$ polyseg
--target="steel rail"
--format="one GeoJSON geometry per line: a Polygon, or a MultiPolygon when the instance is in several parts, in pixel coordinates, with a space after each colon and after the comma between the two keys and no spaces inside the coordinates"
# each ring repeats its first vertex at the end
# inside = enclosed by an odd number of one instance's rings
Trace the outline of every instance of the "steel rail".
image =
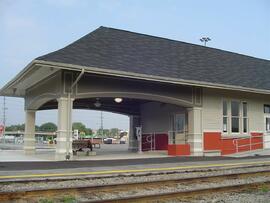
{"type": "MultiPolygon", "coordinates": [[[[264,171],[245,172],[228,174],[216,175],[205,176],[201,177],[179,178],[173,179],[159,180],[140,182],[122,183],[118,184],[98,185],[89,186],[73,187],[60,188],[40,189],[20,191],[4,192],[0,192],[0,202],[9,200],[28,199],[46,196],[53,196],[61,194],[62,195],[78,194],[87,192],[95,194],[100,193],[104,193],[108,192],[112,193],[116,191],[125,191],[134,189],[139,188],[141,189],[146,188],[156,188],[170,185],[170,187],[179,184],[186,184],[190,185],[192,183],[196,184],[196,183],[226,180],[229,179],[241,179],[249,177],[266,176],[270,176],[270,170],[262,170],[264,171]]],[[[218,190],[218,188],[210,188],[208,190],[206,189],[193,190],[171,193],[158,194],[139,196],[124,198],[117,199],[117,202],[128,202],[143,200],[144,198],[152,199],[154,196],[159,197],[165,196],[163,198],[167,196],[188,194],[198,192],[213,190],[218,190]]],[[[229,186],[223,186],[219,187],[220,189],[227,188],[243,187],[245,186],[240,184],[234,185],[236,184],[229,186]]],[[[254,183],[246,184],[245,185],[259,184],[270,183],[269,179],[259,183],[258,182],[254,183]]],[[[115,202],[116,200],[106,199],[108,200],[102,200],[102,202],[115,202]]],[[[91,201],[94,202],[99,202],[97,201],[91,201]]]]}
{"type": "Polygon", "coordinates": [[[222,186],[216,187],[212,187],[200,189],[193,189],[186,191],[180,191],[163,193],[147,195],[140,195],[131,197],[121,198],[111,199],[107,199],[95,201],[87,201],[84,203],[94,203],[92,202],[99,203],[123,203],[144,202],[154,202],[163,200],[164,201],[173,200],[179,198],[183,201],[184,200],[189,200],[202,195],[209,196],[214,193],[231,192],[235,191],[236,192],[242,191],[245,189],[257,188],[262,185],[270,185],[270,180],[268,181],[257,182],[251,183],[239,184],[222,186]]]}

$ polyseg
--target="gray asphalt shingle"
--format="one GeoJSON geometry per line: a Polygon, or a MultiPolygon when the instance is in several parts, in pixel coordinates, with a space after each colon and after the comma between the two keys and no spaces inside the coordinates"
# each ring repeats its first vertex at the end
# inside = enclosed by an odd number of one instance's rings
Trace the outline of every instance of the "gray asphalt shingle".
{"type": "Polygon", "coordinates": [[[168,39],[141,34],[127,31],[104,27],[101,27],[62,49],[37,58],[39,60],[66,63],[70,64],[101,68],[103,69],[123,71],[179,79],[216,83],[227,85],[233,85],[251,88],[270,90],[270,61],[212,48],[192,44],[168,39]]]}

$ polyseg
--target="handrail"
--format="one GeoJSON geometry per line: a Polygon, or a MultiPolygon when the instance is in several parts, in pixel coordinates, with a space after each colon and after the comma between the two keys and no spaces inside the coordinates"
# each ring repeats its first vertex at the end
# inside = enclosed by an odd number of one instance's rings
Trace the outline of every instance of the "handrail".
{"type": "Polygon", "coordinates": [[[176,144],[176,141],[180,141],[183,142],[184,140],[184,144],[186,144],[188,139],[188,131],[186,130],[182,130],[184,131],[168,131],[168,143],[171,144],[176,144]],[[182,134],[183,136],[177,138],[176,135],[178,134],[182,134]]]}
{"type": "Polygon", "coordinates": [[[250,135],[249,137],[237,138],[233,140],[233,145],[235,146],[236,152],[237,153],[238,153],[240,148],[246,147],[249,146],[249,151],[252,151],[252,146],[256,145],[263,144],[263,148],[264,148],[264,144],[270,142],[270,141],[265,141],[265,137],[270,136],[270,135],[263,134],[261,135],[252,135],[254,136],[250,135]],[[261,142],[252,143],[252,139],[255,138],[263,138],[261,142]],[[247,139],[249,140],[249,144],[240,144],[239,146],[239,141],[243,140],[247,140],[247,139]]]}
{"type": "Polygon", "coordinates": [[[156,150],[155,142],[155,138],[156,134],[155,132],[151,133],[146,134],[146,142],[142,142],[142,145],[149,144],[150,144],[150,148],[144,148],[144,150],[147,149],[145,150],[149,150],[151,151],[156,150]]]}

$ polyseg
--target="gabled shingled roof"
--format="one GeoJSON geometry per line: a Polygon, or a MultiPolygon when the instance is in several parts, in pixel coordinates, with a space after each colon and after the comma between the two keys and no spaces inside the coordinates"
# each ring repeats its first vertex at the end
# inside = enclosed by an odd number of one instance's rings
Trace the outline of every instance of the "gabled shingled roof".
{"type": "Polygon", "coordinates": [[[111,70],[123,71],[133,73],[155,76],[179,79],[213,83],[265,90],[270,90],[270,61],[221,50],[192,44],[153,36],[105,27],[101,27],[62,49],[37,58],[39,60],[65,63],[89,67],[93,67],[111,70]]]}

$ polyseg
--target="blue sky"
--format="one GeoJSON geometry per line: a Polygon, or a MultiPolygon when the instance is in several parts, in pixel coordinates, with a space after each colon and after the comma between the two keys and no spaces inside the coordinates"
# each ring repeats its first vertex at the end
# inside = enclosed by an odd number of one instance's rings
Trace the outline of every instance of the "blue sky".
{"type": "MultiPolygon", "coordinates": [[[[88,33],[101,26],[106,26],[159,36],[197,44],[200,44],[199,37],[208,36],[213,40],[208,43],[208,46],[253,56],[270,60],[270,0],[228,0],[224,1],[208,0],[188,0],[184,1],[178,0],[96,0],[15,0],[0,0],[0,79],[0,87],[10,80],[23,68],[35,58],[41,55],[61,48],[88,33]]],[[[7,124],[24,123],[23,99],[7,98],[8,107],[7,124]]],[[[83,121],[89,127],[96,128],[100,125],[99,112],[91,111],[74,111],[73,121],[83,121]]],[[[128,118],[110,113],[105,113],[104,125],[109,128],[116,127],[128,129],[128,118]]],[[[49,121],[57,122],[57,115],[55,111],[44,111],[37,114],[37,124],[49,121]]],[[[0,107],[2,107],[2,97],[0,97],[0,107]]]]}

